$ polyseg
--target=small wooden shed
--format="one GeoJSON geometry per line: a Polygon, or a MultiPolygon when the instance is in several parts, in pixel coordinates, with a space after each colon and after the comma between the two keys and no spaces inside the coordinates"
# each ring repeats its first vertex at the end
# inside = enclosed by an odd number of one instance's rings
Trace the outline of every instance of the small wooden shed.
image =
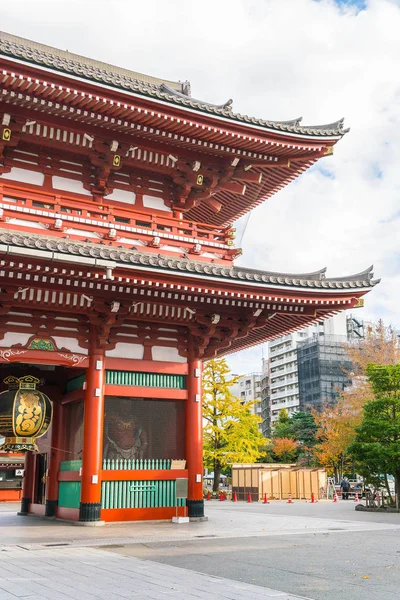
{"type": "Polygon", "coordinates": [[[238,500],[247,500],[249,492],[253,501],[262,500],[265,494],[271,499],[288,499],[290,494],[293,499],[310,499],[313,492],[316,499],[321,498],[326,488],[327,475],[324,468],[310,468],[298,467],[292,464],[232,464],[232,492],[236,492],[238,500]]]}

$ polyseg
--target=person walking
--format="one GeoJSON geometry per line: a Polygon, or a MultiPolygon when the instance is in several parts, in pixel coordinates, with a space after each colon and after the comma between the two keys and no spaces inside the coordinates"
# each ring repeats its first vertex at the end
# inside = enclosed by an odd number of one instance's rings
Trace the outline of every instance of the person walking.
{"type": "Polygon", "coordinates": [[[341,487],[342,499],[344,500],[348,500],[350,489],[350,483],[347,477],[344,477],[341,483],[341,487]]]}

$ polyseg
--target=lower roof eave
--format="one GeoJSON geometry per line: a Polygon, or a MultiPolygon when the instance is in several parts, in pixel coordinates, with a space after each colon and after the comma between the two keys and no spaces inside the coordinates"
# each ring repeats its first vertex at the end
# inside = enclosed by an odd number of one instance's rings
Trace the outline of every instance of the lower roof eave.
{"type": "Polygon", "coordinates": [[[147,253],[122,247],[91,244],[77,240],[65,239],[54,236],[46,236],[0,228],[0,254],[49,263],[84,267],[104,271],[111,270],[114,274],[134,272],[175,280],[178,278],[198,283],[204,288],[204,283],[226,286],[231,290],[239,290],[253,289],[266,294],[279,294],[296,292],[301,294],[330,296],[335,295],[344,295],[357,297],[366,293],[380,281],[373,279],[372,267],[356,275],[333,279],[325,278],[325,269],[312,273],[295,275],[260,271],[253,269],[201,262],[193,259],[188,256],[176,258],[168,256],[147,253]]]}

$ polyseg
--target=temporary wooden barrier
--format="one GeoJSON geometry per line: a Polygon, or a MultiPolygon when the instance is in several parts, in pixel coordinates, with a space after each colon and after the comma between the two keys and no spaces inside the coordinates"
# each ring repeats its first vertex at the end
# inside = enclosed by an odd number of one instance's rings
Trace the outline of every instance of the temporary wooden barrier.
{"type": "Polygon", "coordinates": [[[232,469],[232,491],[236,493],[239,500],[246,500],[250,492],[253,501],[262,500],[265,494],[271,499],[288,499],[290,494],[293,499],[310,499],[313,492],[316,498],[321,498],[321,490],[325,490],[326,482],[326,471],[322,468],[306,468],[280,464],[233,464],[232,469]]]}

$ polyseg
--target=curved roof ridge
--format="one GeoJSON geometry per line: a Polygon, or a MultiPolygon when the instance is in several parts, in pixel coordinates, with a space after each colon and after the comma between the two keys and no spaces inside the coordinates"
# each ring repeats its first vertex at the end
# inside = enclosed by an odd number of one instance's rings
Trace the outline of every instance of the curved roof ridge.
{"type": "Polygon", "coordinates": [[[325,280],[327,281],[355,281],[366,280],[372,281],[373,275],[373,265],[372,265],[366,269],[365,270],[358,273],[346,276],[341,277],[329,278],[325,280]]]}
{"type": "Polygon", "coordinates": [[[233,103],[233,99],[230,99],[222,105],[218,105],[211,103],[192,98],[192,97],[187,94],[182,93],[170,87],[163,82],[159,88],[161,92],[179,97],[185,100],[189,100],[200,105],[206,105],[217,109],[222,110],[230,109],[233,103]]]}
{"type": "Polygon", "coordinates": [[[268,122],[276,125],[291,126],[299,126],[300,122],[302,121],[303,117],[300,116],[300,117],[290,120],[283,120],[285,121],[276,120],[268,121],[268,122]]]}
{"type": "Polygon", "coordinates": [[[184,91],[191,88],[188,82],[177,82],[144,74],[76,54],[67,50],[62,50],[57,48],[20,37],[6,32],[0,31],[0,54],[10,54],[20,59],[35,63],[44,65],[55,70],[68,72],[72,72],[74,66],[82,71],[81,76],[85,76],[83,72],[85,68],[90,72],[86,75],[96,80],[100,80],[108,74],[113,76],[134,83],[144,83],[156,89],[163,83],[167,82],[171,89],[184,91]]]}
{"type": "Polygon", "coordinates": [[[190,98],[190,82],[176,82],[146,75],[111,65],[29,40],[0,31],[0,55],[10,57],[53,70],[56,72],[78,77],[84,80],[103,84],[118,90],[129,91],[145,96],[197,110],[212,115],[221,116],[233,121],[288,133],[320,137],[329,136],[337,137],[342,136],[349,130],[343,130],[343,119],[327,125],[307,126],[300,126],[300,118],[287,121],[276,121],[257,118],[232,112],[232,100],[228,100],[224,105],[218,105],[190,98]]]}
{"type": "Polygon", "coordinates": [[[343,133],[347,133],[350,129],[349,128],[345,129],[343,129],[344,121],[344,117],[332,123],[321,125],[303,125],[304,130],[305,129],[316,130],[324,131],[339,130],[343,133]]]}
{"type": "Polygon", "coordinates": [[[325,274],[328,268],[324,267],[316,271],[311,272],[307,273],[290,273],[282,272],[266,271],[262,271],[258,269],[248,268],[242,268],[238,266],[231,267],[238,271],[244,270],[248,273],[252,273],[256,274],[260,273],[265,276],[275,277],[280,278],[286,278],[314,280],[320,280],[325,279],[325,274]]]}

